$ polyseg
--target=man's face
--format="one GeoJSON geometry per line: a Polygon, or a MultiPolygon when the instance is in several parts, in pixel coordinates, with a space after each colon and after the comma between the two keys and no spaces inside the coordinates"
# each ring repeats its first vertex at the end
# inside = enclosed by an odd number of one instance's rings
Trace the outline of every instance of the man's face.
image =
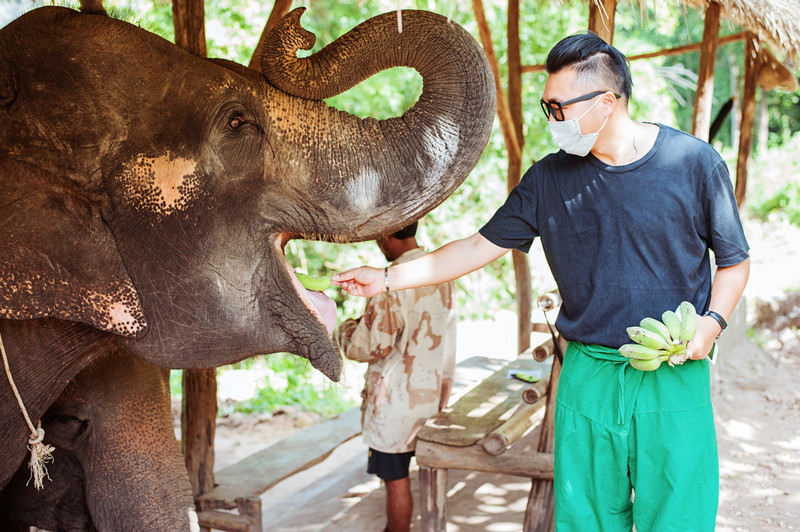
{"type": "MultiPolygon", "coordinates": [[[[578,84],[576,71],[568,68],[549,75],[546,81],[542,99],[546,102],[554,102],[563,103],[596,91],[597,89],[586,87],[578,84]]],[[[598,109],[598,104],[589,112],[583,116],[603,95],[599,94],[595,97],[585,100],[576,102],[563,107],[564,120],[581,117],[580,121],[581,131],[586,132],[597,131],[604,123],[606,115],[599,112],[592,112],[598,109]]],[[[553,121],[557,118],[551,114],[548,121],[553,121]]]]}

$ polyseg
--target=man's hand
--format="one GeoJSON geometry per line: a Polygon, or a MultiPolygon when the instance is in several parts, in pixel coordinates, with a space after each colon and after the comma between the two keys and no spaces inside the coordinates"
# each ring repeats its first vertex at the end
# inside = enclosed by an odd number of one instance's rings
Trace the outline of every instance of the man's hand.
{"type": "Polygon", "coordinates": [[[332,284],[339,286],[348,293],[352,295],[366,297],[371,297],[387,290],[385,284],[384,270],[367,266],[363,266],[358,268],[348,270],[344,272],[336,274],[332,277],[332,284]]]}
{"type": "Polygon", "coordinates": [[[688,342],[686,350],[689,359],[704,359],[707,355],[711,353],[714,343],[721,330],[721,326],[715,319],[708,316],[698,316],[697,330],[692,340],[688,342]]]}

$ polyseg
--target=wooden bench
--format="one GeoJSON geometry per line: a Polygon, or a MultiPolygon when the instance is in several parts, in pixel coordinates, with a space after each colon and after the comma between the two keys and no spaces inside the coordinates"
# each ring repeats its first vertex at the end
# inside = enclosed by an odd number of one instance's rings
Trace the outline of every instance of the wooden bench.
{"type": "MultiPolygon", "coordinates": [[[[533,479],[524,526],[524,531],[538,531],[550,529],[552,519],[552,481],[553,477],[552,424],[556,388],[561,364],[554,356],[549,374],[533,387],[517,380],[508,378],[509,370],[541,368],[543,364],[532,359],[530,352],[526,352],[492,375],[460,398],[452,405],[426,422],[418,435],[416,450],[416,461],[420,467],[419,474],[422,527],[426,532],[444,532],[446,525],[445,503],[447,486],[447,469],[454,469],[509,474],[533,479]],[[527,434],[522,436],[532,426],[536,427],[527,434]],[[502,436],[498,448],[497,435],[502,436]]],[[[538,350],[538,358],[543,359],[542,351],[551,353],[553,342],[551,338],[531,351],[538,350]]]]}
{"type": "Polygon", "coordinates": [[[340,445],[361,434],[361,408],[354,408],[336,417],[316,424],[247,457],[215,473],[215,487],[195,499],[198,512],[198,519],[201,530],[215,529],[230,532],[262,532],[261,494],[282,480],[322,462],[340,445]],[[234,513],[229,510],[239,511],[234,513]]]}

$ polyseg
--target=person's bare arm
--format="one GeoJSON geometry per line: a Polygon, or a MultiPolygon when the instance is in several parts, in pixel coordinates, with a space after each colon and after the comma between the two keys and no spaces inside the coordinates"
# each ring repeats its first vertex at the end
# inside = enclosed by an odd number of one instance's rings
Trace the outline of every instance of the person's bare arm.
{"type": "MultiPolygon", "coordinates": [[[[508,249],[497,246],[478,233],[469,237],[451,242],[434,251],[414,260],[389,267],[388,283],[391,290],[405,289],[437,284],[452,280],[477,270],[505,254],[508,249]]],[[[363,266],[334,275],[333,284],[340,286],[351,295],[370,297],[387,290],[384,269],[363,266]]]]}
{"type": "MultiPolygon", "coordinates": [[[[749,258],[733,266],[717,269],[713,282],[709,309],[722,315],[725,320],[729,319],[743,292],[749,276],[750,262],[749,258]]],[[[711,352],[713,344],[721,330],[721,326],[713,317],[698,317],[697,331],[694,338],[687,345],[688,358],[701,359],[711,352]]]]}

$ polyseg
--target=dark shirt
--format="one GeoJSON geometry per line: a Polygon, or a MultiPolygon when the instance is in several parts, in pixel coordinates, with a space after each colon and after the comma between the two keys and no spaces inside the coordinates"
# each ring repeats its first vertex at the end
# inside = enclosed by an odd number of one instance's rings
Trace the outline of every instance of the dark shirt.
{"type": "Polygon", "coordinates": [[[706,311],[711,291],[710,248],[719,267],[734,266],[747,258],[749,249],[744,235],[726,163],[710,145],[694,137],[661,124],[655,144],[643,158],[624,166],[609,166],[590,154],[584,158],[559,151],[532,165],[498,211],[480,231],[483,236],[500,247],[528,252],[534,238],[540,235],[545,255],[563,300],[556,324],[561,334],[568,339],[615,348],[629,341],[626,328],[649,316],[659,319],[664,310],[677,308],[681,301],[690,300],[699,312],[706,311]]]}

